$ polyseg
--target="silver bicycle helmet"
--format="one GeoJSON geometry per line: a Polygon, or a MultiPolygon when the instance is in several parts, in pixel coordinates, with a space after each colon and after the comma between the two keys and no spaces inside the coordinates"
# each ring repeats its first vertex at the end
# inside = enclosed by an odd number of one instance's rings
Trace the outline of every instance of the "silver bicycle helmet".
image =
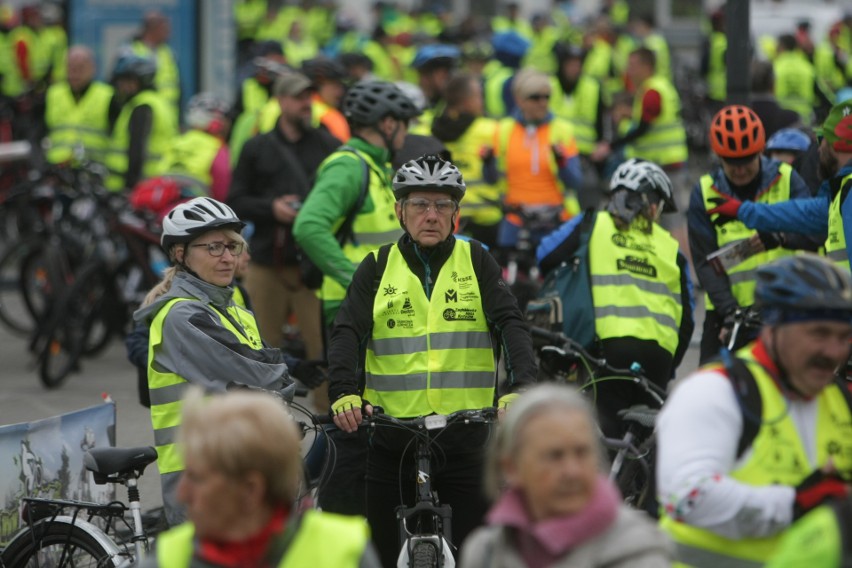
{"type": "Polygon", "coordinates": [[[189,127],[201,130],[207,130],[214,121],[222,121],[225,117],[229,109],[229,105],[225,101],[215,94],[208,92],[203,92],[195,95],[190,99],[187,105],[186,122],[189,127]]]}
{"type": "Polygon", "coordinates": [[[161,238],[161,245],[167,252],[174,245],[180,243],[188,243],[204,232],[216,229],[231,228],[239,232],[245,225],[230,207],[210,197],[197,197],[187,202],[179,204],[170,211],[163,220],[163,232],[161,238]]]}
{"type": "Polygon", "coordinates": [[[446,192],[457,201],[461,201],[465,194],[466,186],[461,173],[454,164],[435,155],[427,155],[407,162],[400,167],[393,178],[393,191],[397,200],[402,199],[412,192],[421,190],[446,192]]]}
{"type": "Polygon", "coordinates": [[[678,211],[673,196],[673,186],[668,176],[657,164],[643,159],[632,158],[621,164],[613,174],[610,183],[610,192],[614,193],[618,190],[625,189],[632,192],[641,193],[657,193],[662,199],[665,205],[665,209],[670,212],[678,211]]]}

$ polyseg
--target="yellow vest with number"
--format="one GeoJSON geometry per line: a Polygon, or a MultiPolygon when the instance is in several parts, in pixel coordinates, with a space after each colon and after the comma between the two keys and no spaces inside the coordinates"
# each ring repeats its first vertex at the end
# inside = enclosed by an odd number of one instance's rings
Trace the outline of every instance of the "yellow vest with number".
{"type": "MultiPolygon", "coordinates": [[[[346,240],[342,248],[344,254],[356,267],[370,253],[383,245],[397,241],[404,234],[394,211],[395,198],[393,194],[387,172],[373,161],[369,155],[359,152],[357,156],[347,150],[338,150],[327,158],[320,166],[319,171],[332,160],[343,159],[355,160],[358,164],[359,172],[362,167],[361,160],[365,160],[369,168],[369,183],[367,197],[362,208],[355,217],[352,227],[353,237],[346,240]]],[[[337,281],[326,275],[317,296],[326,301],[343,301],[346,291],[337,281]]],[[[335,224],[331,232],[335,233],[345,220],[345,214],[335,224]]]]}
{"type": "Polygon", "coordinates": [[[594,151],[598,138],[596,127],[599,104],[603,89],[600,82],[591,76],[580,75],[577,85],[571,94],[565,94],[557,78],[551,78],[551,90],[552,94],[550,108],[555,115],[571,123],[579,152],[584,155],[589,155],[594,151]]]}
{"type": "Polygon", "coordinates": [[[642,100],[646,91],[652,89],[658,92],[661,98],[661,114],[655,119],[647,132],[628,145],[625,152],[627,158],[642,158],[662,166],[676,164],[685,162],[688,157],[688,149],[686,143],[686,135],[681,116],[681,107],[679,95],[669,80],[657,75],[645,81],[635,96],[634,101],[632,118],[634,125],[638,125],[642,117],[642,100]]]}
{"type": "Polygon", "coordinates": [[[110,172],[106,182],[107,188],[114,191],[121,190],[124,186],[124,177],[128,170],[129,124],[133,109],[147,104],[152,110],[152,124],[146,147],[142,175],[147,178],[162,174],[162,158],[178,133],[173,114],[168,105],[156,91],[144,90],[135,95],[132,99],[124,104],[114,125],[111,142],[106,151],[106,164],[110,172]]]}
{"type": "MultiPolygon", "coordinates": [[[[795,251],[779,248],[756,254],[731,268],[727,272],[732,294],[740,307],[748,307],[754,303],[754,293],[756,282],[756,272],[759,267],[779,258],[792,255],[795,251]]],[[[770,204],[782,202],[790,200],[790,180],[792,169],[788,164],[780,164],[779,174],[769,187],[760,191],[754,202],[770,204]]],[[[715,226],[717,242],[719,248],[732,243],[750,238],[758,232],[748,228],[740,220],[732,220],[724,224],[715,226]]],[[[716,206],[708,200],[721,194],[714,188],[712,175],[703,175],[700,181],[705,210],[716,206]]],[[[705,294],[707,310],[715,309],[709,296],[705,294]]]]}
{"type": "Polygon", "coordinates": [[[206,132],[193,129],[186,132],[176,139],[167,151],[160,167],[165,174],[183,176],[191,179],[209,190],[212,183],[211,168],[217,155],[224,144],[222,140],[206,132]]]}
{"type": "MultiPolygon", "coordinates": [[[[369,541],[369,527],[362,518],[308,510],[300,517],[298,528],[286,548],[284,555],[277,564],[278,568],[332,567],[337,568],[358,568],[362,557],[369,541]]],[[[156,554],[158,568],[187,568],[191,565],[196,544],[194,526],[190,523],[184,523],[157,536],[156,554]]]]}
{"type": "MultiPolygon", "coordinates": [[[[385,412],[395,417],[411,417],[493,406],[495,397],[496,371],[491,334],[486,321],[479,284],[471,261],[470,242],[456,239],[452,253],[437,275],[429,298],[421,281],[409,268],[397,245],[391,247],[384,272],[373,304],[373,330],[367,346],[365,399],[384,408],[385,412]]],[[[427,268],[427,285],[431,278],[427,268]]]]}
{"type": "Polygon", "coordinates": [[[480,225],[493,225],[499,222],[503,216],[501,201],[503,191],[500,184],[489,184],[482,178],[482,160],[479,153],[483,147],[490,147],[493,143],[497,122],[493,119],[478,116],[458,139],[444,142],[445,147],[451,152],[454,163],[462,174],[467,187],[463,206],[461,210],[461,216],[467,218],[480,225]]]}
{"type": "Polygon", "coordinates": [[[846,194],[842,189],[852,181],[852,173],[843,178],[839,190],[830,203],[828,218],[828,230],[827,239],[825,245],[826,256],[839,266],[848,272],[850,271],[850,265],[846,245],[846,240],[841,211],[842,199],[846,194]]]}
{"type": "Polygon", "coordinates": [[[61,82],[49,87],[46,94],[45,122],[48,129],[48,147],[46,155],[48,161],[55,164],[65,162],[71,159],[76,148],[82,146],[86,158],[103,163],[105,158],[104,152],[108,145],[109,137],[108,108],[114,92],[111,86],[98,82],[91,83],[80,100],[76,100],[67,82],[61,82]]]}
{"type": "MultiPolygon", "coordinates": [[[[817,396],[816,445],[816,463],[811,464],[795,424],[788,414],[788,404],[774,380],[753,357],[750,344],[737,353],[745,362],[755,379],[762,401],[762,424],[751,447],[751,454],[745,462],[727,475],[738,482],[755,487],[774,485],[796,486],[815,470],[825,466],[831,459],[839,472],[852,471],[852,416],[845,398],[836,384],[829,385],[817,396]]],[[[772,556],[783,533],[770,537],[732,540],[709,531],[682,523],[664,514],[659,525],[675,541],[677,560],[684,566],[723,568],[758,568],[772,556]]]]}
{"type": "Polygon", "coordinates": [[[596,322],[596,334],[601,340],[626,336],[655,341],[663,348],[674,355],[678,345],[680,326],[683,311],[680,268],[677,263],[678,243],[671,235],[655,223],[651,233],[647,234],[632,225],[627,231],[618,231],[609,213],[602,212],[597,215],[589,243],[589,265],[596,322]]]}
{"type": "MultiPolygon", "coordinates": [[[[148,382],[151,405],[151,417],[156,449],[158,453],[157,465],[160,473],[165,474],[183,470],[184,466],[183,457],[175,442],[177,430],[181,423],[183,395],[189,384],[185,379],[175,373],[154,366],[155,351],[162,342],[162,333],[165,319],[171,309],[176,303],[184,301],[198,301],[191,298],[175,298],[164,305],[151,322],[148,357],[148,382]]],[[[257,350],[262,349],[262,343],[254,315],[243,307],[233,304],[226,309],[230,316],[242,326],[242,330],[235,327],[227,317],[215,309],[223,327],[232,333],[243,344],[257,350]]]]}

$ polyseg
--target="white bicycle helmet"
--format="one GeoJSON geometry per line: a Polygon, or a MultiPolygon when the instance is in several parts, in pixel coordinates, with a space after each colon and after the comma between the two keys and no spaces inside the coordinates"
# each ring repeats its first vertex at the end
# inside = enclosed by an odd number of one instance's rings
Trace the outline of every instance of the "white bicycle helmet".
{"type": "Polygon", "coordinates": [[[206,131],[212,127],[217,120],[220,124],[224,121],[230,106],[222,99],[213,93],[207,92],[195,94],[190,100],[187,105],[186,122],[189,127],[206,131]]]}
{"type": "Polygon", "coordinates": [[[428,155],[407,162],[400,167],[393,179],[393,191],[397,200],[404,198],[413,191],[441,191],[446,192],[457,201],[461,201],[465,195],[466,185],[459,170],[454,164],[435,155],[428,155]]]}
{"type": "Polygon", "coordinates": [[[201,234],[215,229],[230,228],[240,232],[245,225],[229,206],[209,197],[197,197],[187,202],[179,204],[168,213],[163,220],[163,232],[161,238],[161,245],[167,252],[174,244],[191,242],[201,234]]]}
{"type": "Polygon", "coordinates": [[[665,205],[665,210],[671,212],[677,211],[677,207],[673,197],[673,186],[668,176],[657,164],[643,159],[633,158],[621,164],[612,175],[609,188],[611,193],[623,189],[641,194],[655,192],[661,197],[665,205]]]}

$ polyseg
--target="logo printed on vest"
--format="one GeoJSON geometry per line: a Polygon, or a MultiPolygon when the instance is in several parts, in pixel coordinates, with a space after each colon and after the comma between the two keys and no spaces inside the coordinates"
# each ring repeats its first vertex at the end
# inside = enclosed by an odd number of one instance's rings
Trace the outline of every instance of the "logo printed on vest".
{"type": "Polygon", "coordinates": [[[453,302],[456,303],[458,302],[458,292],[453,289],[449,289],[445,291],[445,303],[453,302]]]}
{"type": "Polygon", "coordinates": [[[393,296],[397,294],[397,288],[392,285],[393,284],[388,284],[388,286],[384,288],[384,295],[387,296],[393,296]]]}
{"type": "Polygon", "coordinates": [[[452,281],[456,283],[460,282],[471,281],[473,280],[473,275],[469,275],[464,277],[459,277],[457,272],[455,271],[454,270],[451,274],[452,281]]]}
{"type": "Polygon", "coordinates": [[[623,259],[617,259],[617,270],[627,270],[628,272],[653,278],[657,278],[657,269],[645,259],[628,256],[623,259]]]}
{"type": "Polygon", "coordinates": [[[447,321],[475,321],[476,317],[476,309],[468,309],[464,308],[460,309],[446,308],[443,313],[443,318],[447,321]]]}
{"type": "Polygon", "coordinates": [[[620,232],[617,232],[612,235],[611,239],[613,244],[621,248],[626,248],[643,252],[647,252],[654,253],[655,247],[652,243],[638,243],[632,236],[624,234],[620,232]]]}

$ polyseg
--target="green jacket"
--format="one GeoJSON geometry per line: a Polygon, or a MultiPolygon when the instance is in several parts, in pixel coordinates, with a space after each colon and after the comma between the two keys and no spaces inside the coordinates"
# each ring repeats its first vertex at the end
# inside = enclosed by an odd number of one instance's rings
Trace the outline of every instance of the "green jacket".
{"type": "MultiPolygon", "coordinates": [[[[360,160],[342,159],[332,160],[330,156],[317,173],[317,178],[294,223],[293,234],[301,249],[313,260],[322,273],[332,278],[346,289],[356,268],[343,252],[335,237],[335,230],[356,203],[363,183],[363,166],[360,160]]],[[[391,172],[389,167],[390,157],[388,150],[374,146],[359,138],[353,136],[347,145],[369,156],[378,165],[386,165],[386,185],[390,191],[391,172]]],[[[368,194],[361,212],[372,212],[375,206],[368,194]]],[[[336,313],[339,301],[333,306],[324,306],[324,310],[333,318],[329,310],[336,313]]]]}

